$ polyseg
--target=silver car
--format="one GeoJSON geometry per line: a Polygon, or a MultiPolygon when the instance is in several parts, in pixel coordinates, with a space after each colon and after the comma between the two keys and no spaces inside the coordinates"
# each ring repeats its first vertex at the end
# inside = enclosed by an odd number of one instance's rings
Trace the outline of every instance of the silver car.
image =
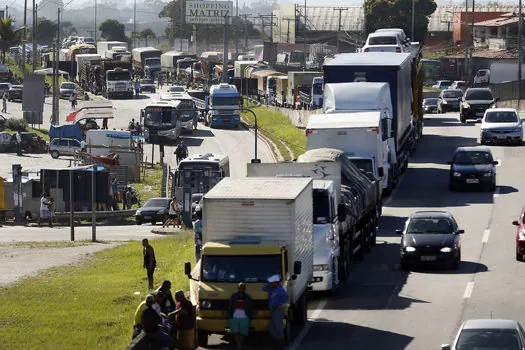
{"type": "Polygon", "coordinates": [[[71,156],[75,154],[75,152],[79,152],[81,149],[81,144],[78,140],[74,139],[62,138],[56,138],[51,141],[49,148],[49,153],[51,154],[52,158],[56,159],[62,156],[67,155],[71,156]]]}
{"type": "Polygon", "coordinates": [[[492,108],[486,110],[480,128],[480,143],[483,145],[489,143],[508,143],[520,145],[522,144],[523,136],[523,131],[522,122],[516,110],[511,108],[492,108]]]}
{"type": "Polygon", "coordinates": [[[525,350],[525,333],[520,323],[514,320],[492,319],[477,319],[475,320],[469,320],[463,323],[453,343],[454,344],[445,344],[441,346],[441,350],[483,349],[500,349],[525,350]]]}
{"type": "Polygon", "coordinates": [[[78,93],[75,84],[70,82],[63,82],[60,86],[59,90],[60,94],[60,98],[69,98],[72,94],[73,92],[78,93]]]}

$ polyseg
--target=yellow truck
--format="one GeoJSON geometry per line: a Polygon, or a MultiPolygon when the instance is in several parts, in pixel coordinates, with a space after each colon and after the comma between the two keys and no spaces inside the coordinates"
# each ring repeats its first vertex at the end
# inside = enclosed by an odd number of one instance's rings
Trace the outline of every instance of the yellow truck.
{"type": "Polygon", "coordinates": [[[256,177],[252,178],[224,178],[203,197],[203,246],[200,260],[192,270],[189,262],[185,262],[185,272],[190,280],[190,294],[192,303],[197,306],[197,333],[199,346],[207,346],[209,334],[228,334],[228,310],[230,297],[237,291],[238,282],[245,282],[247,286],[246,292],[251,296],[254,302],[255,310],[250,326],[250,332],[268,332],[271,315],[268,303],[268,294],[262,290],[269,277],[277,274],[281,276],[282,285],[290,296],[283,324],[286,342],[290,340],[290,328],[292,323],[301,325],[306,322],[308,286],[313,277],[313,246],[312,221],[313,213],[312,178],[297,178],[256,177]]]}

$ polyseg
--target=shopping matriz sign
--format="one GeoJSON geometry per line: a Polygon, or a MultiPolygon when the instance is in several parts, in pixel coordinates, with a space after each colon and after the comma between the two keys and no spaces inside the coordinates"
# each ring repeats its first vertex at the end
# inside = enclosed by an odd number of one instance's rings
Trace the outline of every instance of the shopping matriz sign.
{"type": "Polygon", "coordinates": [[[225,18],[233,15],[233,2],[229,1],[186,1],[186,24],[225,24],[225,18]]]}

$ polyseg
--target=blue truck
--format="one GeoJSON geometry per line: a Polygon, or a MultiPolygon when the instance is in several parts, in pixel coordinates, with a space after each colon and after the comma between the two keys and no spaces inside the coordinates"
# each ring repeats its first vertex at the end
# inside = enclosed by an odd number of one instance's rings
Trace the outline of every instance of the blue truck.
{"type": "Polygon", "coordinates": [[[207,106],[205,107],[208,111],[204,117],[205,120],[205,124],[211,127],[223,126],[238,127],[240,124],[240,102],[238,90],[235,86],[225,83],[211,86],[209,96],[204,100],[207,101],[207,106]]]}
{"type": "MultiPolygon", "coordinates": [[[[397,182],[400,175],[407,167],[409,155],[413,152],[418,141],[422,134],[422,124],[423,114],[421,109],[422,101],[422,83],[423,77],[419,53],[375,53],[364,52],[337,55],[333,60],[326,62],[324,68],[324,84],[356,82],[381,82],[389,84],[392,107],[392,130],[395,141],[396,165],[393,170],[392,179],[397,182]]],[[[358,83],[353,87],[358,89],[358,83]]]]}

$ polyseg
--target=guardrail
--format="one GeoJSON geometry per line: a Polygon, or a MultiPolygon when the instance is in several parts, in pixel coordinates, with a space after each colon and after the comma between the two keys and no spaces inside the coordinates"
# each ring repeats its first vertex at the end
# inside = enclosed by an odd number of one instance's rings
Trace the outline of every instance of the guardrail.
{"type": "MultiPolygon", "coordinates": [[[[97,211],[96,216],[97,220],[109,219],[110,220],[121,220],[135,215],[136,209],[131,209],[127,210],[103,211],[97,211]]],[[[88,211],[76,212],[75,210],[74,215],[75,220],[91,220],[92,215],[92,211],[88,211]]],[[[55,220],[69,220],[70,216],[70,212],[55,212],[55,220]]]]}

